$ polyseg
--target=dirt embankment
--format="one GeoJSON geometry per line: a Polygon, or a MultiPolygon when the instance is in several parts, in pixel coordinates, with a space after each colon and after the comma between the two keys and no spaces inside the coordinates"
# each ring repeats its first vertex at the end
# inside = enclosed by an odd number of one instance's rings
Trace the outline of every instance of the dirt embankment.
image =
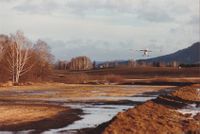
{"type": "Polygon", "coordinates": [[[183,87],[172,93],[173,96],[180,98],[184,100],[193,101],[199,101],[200,103],[200,84],[198,84],[191,86],[183,87]]]}
{"type": "Polygon", "coordinates": [[[35,128],[35,131],[40,132],[50,129],[63,127],[75,121],[80,119],[79,115],[80,115],[82,111],[77,109],[72,109],[64,107],[52,105],[36,104],[1,104],[0,107],[0,112],[1,110],[0,117],[0,131],[15,131],[30,130],[34,130],[35,128]]]}
{"type": "Polygon", "coordinates": [[[96,129],[101,131],[98,133],[109,134],[145,134],[143,133],[149,134],[153,134],[151,133],[157,134],[178,133],[176,134],[186,133],[190,133],[199,134],[200,132],[200,112],[194,116],[190,114],[183,114],[177,111],[177,109],[182,107],[189,103],[197,103],[197,108],[200,103],[199,97],[200,91],[198,90],[200,86],[196,84],[196,86],[185,87],[181,88],[174,92],[170,94],[165,96],[161,96],[154,100],[150,101],[147,102],[134,108],[127,110],[126,112],[118,113],[116,117],[113,118],[110,122],[105,125],[98,127],[100,128],[96,129]]]}

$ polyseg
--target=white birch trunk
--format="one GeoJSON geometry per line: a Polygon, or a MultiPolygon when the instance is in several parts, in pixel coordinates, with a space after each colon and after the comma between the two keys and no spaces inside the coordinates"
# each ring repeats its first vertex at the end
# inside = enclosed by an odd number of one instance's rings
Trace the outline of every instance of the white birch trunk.
{"type": "Polygon", "coordinates": [[[11,71],[13,83],[19,83],[20,79],[20,77],[29,71],[32,67],[32,65],[28,66],[26,66],[28,61],[29,60],[31,55],[30,54],[31,49],[32,45],[30,41],[27,41],[29,40],[25,38],[22,32],[17,32],[16,35],[11,35],[11,42],[13,42],[9,45],[11,45],[11,50],[8,59],[7,59],[9,67],[8,66],[10,73],[11,71]]]}

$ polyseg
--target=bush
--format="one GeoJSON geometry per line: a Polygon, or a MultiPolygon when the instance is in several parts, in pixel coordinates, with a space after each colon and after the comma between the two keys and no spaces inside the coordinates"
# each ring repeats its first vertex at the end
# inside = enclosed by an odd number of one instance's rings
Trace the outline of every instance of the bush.
{"type": "Polygon", "coordinates": [[[86,74],[78,74],[80,75],[74,74],[75,75],[71,74],[73,75],[67,75],[64,77],[63,78],[64,81],[62,82],[69,84],[79,84],[87,82],[89,80],[89,76],[86,74]]]}
{"type": "Polygon", "coordinates": [[[119,83],[124,81],[122,80],[124,80],[122,76],[116,75],[106,75],[105,77],[104,75],[104,80],[105,80],[111,83],[119,83]]]}

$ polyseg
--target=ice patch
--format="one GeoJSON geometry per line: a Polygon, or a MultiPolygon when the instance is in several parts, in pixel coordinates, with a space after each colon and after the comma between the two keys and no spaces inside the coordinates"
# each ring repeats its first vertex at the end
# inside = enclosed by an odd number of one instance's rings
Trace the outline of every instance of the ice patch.
{"type": "Polygon", "coordinates": [[[190,104],[185,107],[181,109],[178,109],[178,113],[179,112],[183,114],[191,114],[192,116],[192,117],[198,114],[199,112],[200,114],[200,107],[197,106],[197,104],[190,104]]]}

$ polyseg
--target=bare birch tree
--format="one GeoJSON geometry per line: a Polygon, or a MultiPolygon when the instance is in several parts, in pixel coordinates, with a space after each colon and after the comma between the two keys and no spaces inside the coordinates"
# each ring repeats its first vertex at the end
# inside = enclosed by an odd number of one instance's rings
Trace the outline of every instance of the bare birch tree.
{"type": "Polygon", "coordinates": [[[10,48],[9,50],[7,59],[9,72],[11,73],[12,77],[13,84],[14,83],[19,83],[20,77],[26,73],[32,68],[33,64],[31,65],[27,65],[27,64],[31,57],[31,53],[32,43],[24,36],[23,32],[19,31],[17,31],[15,35],[11,35],[10,40],[11,38],[10,48]]]}
{"type": "Polygon", "coordinates": [[[80,57],[72,58],[69,64],[69,69],[72,70],[87,70],[92,69],[92,63],[90,59],[88,57],[84,56],[78,56],[80,57]]]}

